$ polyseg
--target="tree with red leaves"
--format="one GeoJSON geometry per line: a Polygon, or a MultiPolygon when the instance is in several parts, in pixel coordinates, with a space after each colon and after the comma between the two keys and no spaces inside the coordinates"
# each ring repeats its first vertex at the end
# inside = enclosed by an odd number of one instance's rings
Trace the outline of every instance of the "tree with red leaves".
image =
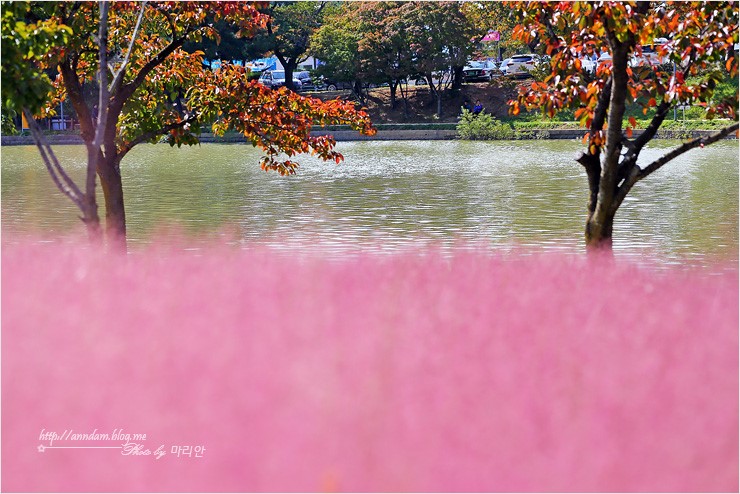
{"type": "Polygon", "coordinates": [[[239,35],[248,36],[266,25],[268,19],[253,2],[152,2],[69,2],[20,4],[3,10],[3,76],[4,102],[11,108],[20,106],[33,123],[32,113],[50,115],[61,100],[69,99],[79,117],[81,136],[88,150],[88,172],[84,193],[67,175],[36,127],[31,130],[56,185],[79,206],[92,237],[99,237],[100,228],[95,195],[96,175],[100,180],[106,208],[106,235],[111,243],[125,247],[126,223],[120,165],[127,153],[140,142],[156,142],[165,137],[171,145],[195,144],[204,126],[210,126],[217,135],[233,128],[266,152],[261,168],[285,174],[295,173],[297,162],[279,159],[280,154],[314,153],[326,160],[342,161],[331,137],[310,135],[312,125],[347,124],[361,133],[375,133],[366,113],[356,109],[352,103],[305,98],[285,89],[271,90],[248,78],[243,67],[226,65],[216,72],[204,69],[202,52],[188,53],[181,48],[186,41],[219,37],[211,22],[225,21],[237,27],[239,35]],[[34,99],[24,88],[31,81],[35,88],[49,89],[48,98],[34,99]],[[83,87],[97,85],[99,96],[96,103],[85,100],[83,87]],[[59,76],[44,87],[45,69],[57,68],[59,76]]]}
{"type": "Polygon", "coordinates": [[[514,32],[517,38],[528,43],[536,40],[550,58],[550,73],[545,80],[520,89],[518,98],[510,102],[512,114],[518,114],[521,109],[539,108],[550,117],[562,109],[575,109],[575,115],[589,131],[584,137],[587,148],[577,161],[585,167],[590,193],[585,233],[588,248],[611,248],[613,224],[616,212],[634,185],[686,151],[714,143],[738,130],[738,94],[726,102],[712,97],[717,81],[738,75],[737,55],[734,48],[738,40],[738,10],[733,2],[512,2],[510,6],[517,14],[519,23],[514,32]],[[651,163],[641,166],[637,162],[640,152],[654,137],[672,107],[692,104],[706,108],[706,118],[724,117],[730,119],[726,127],[713,135],[688,141],[651,163]],[[638,104],[646,115],[651,111],[652,119],[646,129],[633,137],[634,117],[624,118],[627,104],[638,104]],[[599,64],[593,77],[587,77],[582,64],[584,57],[604,48],[611,54],[611,62],[599,64]],[[657,39],[662,39],[656,49],[661,63],[653,62],[643,55],[643,47],[654,45],[657,39]]]}

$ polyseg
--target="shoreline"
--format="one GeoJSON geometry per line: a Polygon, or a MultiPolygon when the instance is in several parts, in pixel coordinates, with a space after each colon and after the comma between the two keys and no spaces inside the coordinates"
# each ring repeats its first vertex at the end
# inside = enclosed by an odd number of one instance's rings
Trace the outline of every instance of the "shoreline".
{"type": "MultiPolygon", "coordinates": [[[[459,140],[457,131],[453,129],[441,128],[434,124],[424,127],[416,123],[415,128],[397,129],[379,129],[376,135],[372,136],[363,135],[351,130],[316,130],[311,132],[311,136],[326,135],[332,135],[337,142],[368,141],[421,140],[459,140]]],[[[587,131],[583,129],[530,129],[516,131],[517,136],[514,140],[581,140],[587,131]]],[[[660,130],[655,139],[692,139],[702,137],[707,137],[717,132],[713,130],[660,130]]],[[[219,137],[211,133],[203,133],[200,137],[200,143],[247,143],[246,139],[240,134],[229,134],[219,137]]],[[[71,133],[46,135],[50,145],[80,145],[84,143],[79,135],[71,133]]],[[[35,145],[31,135],[0,136],[0,146],[12,146],[35,145]]],[[[632,135],[639,136],[643,131],[637,128],[632,135]]],[[[724,138],[732,140],[737,139],[735,133],[724,138]]]]}

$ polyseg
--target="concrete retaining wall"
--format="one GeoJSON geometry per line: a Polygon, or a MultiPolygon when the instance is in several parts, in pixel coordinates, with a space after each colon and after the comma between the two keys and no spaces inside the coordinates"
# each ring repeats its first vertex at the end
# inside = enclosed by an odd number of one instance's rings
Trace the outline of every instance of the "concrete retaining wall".
{"type": "MultiPolygon", "coordinates": [[[[586,133],[586,129],[550,130],[533,130],[525,131],[530,133],[532,139],[570,139],[581,140],[586,133]]],[[[709,137],[718,131],[700,130],[659,130],[656,139],[673,139],[686,140],[703,137],[709,137]]],[[[636,137],[642,134],[644,130],[635,130],[632,137],[636,137]]],[[[735,133],[725,138],[727,139],[736,139],[735,133]]]]}
{"type": "Polygon", "coordinates": [[[395,140],[450,140],[458,138],[456,130],[423,129],[415,129],[413,130],[378,130],[375,136],[371,136],[363,135],[351,130],[325,131],[314,131],[311,135],[331,135],[338,141],[365,141],[372,140],[376,141],[395,140]]]}
{"type": "MultiPolygon", "coordinates": [[[[66,144],[83,144],[83,142],[79,135],[69,134],[58,134],[54,135],[48,135],[47,137],[49,144],[55,145],[66,144]]],[[[2,136],[0,144],[3,146],[26,145],[35,146],[33,139],[30,135],[28,136],[2,136]]]]}
{"type": "MultiPolygon", "coordinates": [[[[379,130],[375,136],[366,136],[350,130],[340,130],[332,131],[320,130],[312,132],[312,135],[331,135],[338,141],[370,141],[405,140],[450,140],[458,138],[455,130],[426,129],[395,130],[379,130]]],[[[540,139],[566,139],[581,140],[586,132],[582,129],[566,130],[533,130],[526,131],[529,137],[523,138],[540,139]]],[[[714,131],[699,130],[685,131],[661,130],[656,138],[671,139],[680,139],[684,140],[712,135],[714,131]]],[[[244,143],[245,139],[240,134],[229,134],[223,137],[217,137],[212,134],[203,134],[200,142],[209,143],[215,142],[222,143],[244,143]]],[[[57,134],[47,136],[50,144],[58,145],[63,144],[83,144],[82,140],[78,135],[70,134],[57,134]]],[[[24,145],[35,145],[31,136],[1,136],[1,146],[24,145]]],[[[736,139],[734,132],[726,139],[736,139]]],[[[642,131],[636,129],[634,136],[640,135],[642,131]]]]}

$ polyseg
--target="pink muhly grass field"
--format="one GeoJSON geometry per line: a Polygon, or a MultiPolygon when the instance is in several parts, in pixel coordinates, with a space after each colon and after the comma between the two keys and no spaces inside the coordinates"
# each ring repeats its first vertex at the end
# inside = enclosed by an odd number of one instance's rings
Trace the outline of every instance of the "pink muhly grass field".
{"type": "MultiPolygon", "coordinates": [[[[241,250],[215,245],[195,253],[169,246],[147,247],[127,256],[107,256],[72,243],[41,244],[28,241],[2,245],[2,491],[738,491],[738,273],[734,268],[713,277],[699,271],[656,272],[624,263],[555,255],[503,257],[484,250],[454,250],[447,256],[434,249],[390,255],[358,254],[337,261],[302,255],[291,257],[258,247],[241,250]],[[146,433],[143,450],[164,447],[164,457],[122,455],[120,449],[39,449],[41,432],[109,433],[122,428],[125,433],[146,433]],[[177,457],[170,449],[179,445],[205,446],[203,457],[177,457]]],[[[56,441],[52,445],[121,446],[124,441],[56,441]]]]}

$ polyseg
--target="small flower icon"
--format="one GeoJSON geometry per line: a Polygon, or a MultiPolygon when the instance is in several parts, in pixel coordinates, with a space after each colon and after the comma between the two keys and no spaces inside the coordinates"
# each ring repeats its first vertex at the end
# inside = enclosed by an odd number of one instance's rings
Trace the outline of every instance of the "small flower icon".
{"type": "Polygon", "coordinates": [[[38,452],[43,453],[45,450],[45,446],[43,445],[39,445],[38,448],[38,452]]]}

